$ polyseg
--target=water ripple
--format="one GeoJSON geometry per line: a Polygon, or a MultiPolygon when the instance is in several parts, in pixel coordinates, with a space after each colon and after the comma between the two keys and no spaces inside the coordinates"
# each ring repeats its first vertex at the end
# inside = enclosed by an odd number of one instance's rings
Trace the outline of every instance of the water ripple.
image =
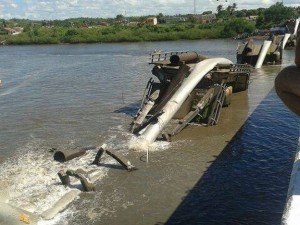
{"type": "Polygon", "coordinates": [[[281,218],[284,206],[292,164],[291,157],[296,148],[299,131],[298,129],[299,119],[280,104],[273,89],[269,94],[256,109],[233,139],[227,146],[219,157],[214,162],[184,200],[171,217],[166,224],[203,224],[208,225],[229,224],[260,224],[264,225],[275,224],[281,224],[281,218]]]}

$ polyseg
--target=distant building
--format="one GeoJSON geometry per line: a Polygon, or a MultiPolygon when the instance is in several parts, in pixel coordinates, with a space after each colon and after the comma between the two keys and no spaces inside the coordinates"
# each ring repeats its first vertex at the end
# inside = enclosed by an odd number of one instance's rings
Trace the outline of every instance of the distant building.
{"type": "Polygon", "coordinates": [[[164,19],[167,24],[178,23],[183,23],[187,21],[187,18],[182,16],[167,16],[169,17],[164,17],[164,19]]]}
{"type": "Polygon", "coordinates": [[[2,32],[3,32],[7,34],[14,35],[20,34],[23,30],[23,28],[21,27],[15,27],[11,28],[6,27],[2,28],[2,32]]]}
{"type": "Polygon", "coordinates": [[[109,24],[107,22],[103,21],[101,22],[99,22],[99,26],[109,26],[109,24]]]}
{"type": "Polygon", "coordinates": [[[216,20],[217,16],[216,18],[216,14],[202,14],[200,15],[196,15],[197,20],[201,23],[209,23],[216,20]]]}
{"type": "Polygon", "coordinates": [[[258,17],[257,15],[253,16],[249,16],[245,17],[246,20],[251,21],[256,21],[258,17]]]}
{"type": "Polygon", "coordinates": [[[155,17],[148,17],[146,20],[146,24],[153,25],[157,25],[158,21],[157,23],[157,18],[155,17]]]}
{"type": "Polygon", "coordinates": [[[205,11],[201,14],[203,15],[207,15],[212,14],[214,13],[211,11],[205,11]]]}
{"type": "Polygon", "coordinates": [[[140,24],[141,23],[136,21],[132,21],[128,23],[128,26],[136,26],[140,24]]]}

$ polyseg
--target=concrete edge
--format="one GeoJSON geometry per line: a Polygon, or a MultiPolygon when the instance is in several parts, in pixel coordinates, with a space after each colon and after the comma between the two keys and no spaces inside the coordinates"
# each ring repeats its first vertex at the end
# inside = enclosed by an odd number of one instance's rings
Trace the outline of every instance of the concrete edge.
{"type": "Polygon", "coordinates": [[[300,217],[300,138],[299,136],[297,150],[295,156],[295,158],[291,175],[290,179],[289,188],[287,194],[287,199],[285,208],[283,213],[282,220],[282,225],[299,225],[300,217]]]}

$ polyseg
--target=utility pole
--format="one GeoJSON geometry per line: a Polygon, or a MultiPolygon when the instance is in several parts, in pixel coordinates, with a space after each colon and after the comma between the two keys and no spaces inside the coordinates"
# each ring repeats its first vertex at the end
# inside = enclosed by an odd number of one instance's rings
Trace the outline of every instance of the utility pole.
{"type": "Polygon", "coordinates": [[[194,0],[194,15],[196,15],[196,0],[194,0]]]}

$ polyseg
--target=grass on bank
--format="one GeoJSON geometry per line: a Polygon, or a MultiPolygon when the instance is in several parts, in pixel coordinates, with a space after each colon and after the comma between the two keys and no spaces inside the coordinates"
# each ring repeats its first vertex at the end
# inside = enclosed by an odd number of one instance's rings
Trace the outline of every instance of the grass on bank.
{"type": "Polygon", "coordinates": [[[12,45],[39,44],[53,44],[68,43],[72,44],[81,43],[96,43],[129,42],[152,41],[164,41],[185,39],[189,40],[202,39],[226,38],[235,36],[236,34],[245,32],[250,33],[254,31],[255,27],[254,23],[253,23],[239,19],[238,19],[227,22],[223,22],[206,24],[195,24],[191,23],[181,24],[160,24],[155,26],[151,25],[124,26],[116,25],[104,27],[93,27],[89,28],[85,27],[76,28],[56,27],[47,27],[43,26],[37,27],[32,27],[24,30],[21,34],[15,35],[0,35],[0,40],[6,40],[6,44],[12,45]]]}

